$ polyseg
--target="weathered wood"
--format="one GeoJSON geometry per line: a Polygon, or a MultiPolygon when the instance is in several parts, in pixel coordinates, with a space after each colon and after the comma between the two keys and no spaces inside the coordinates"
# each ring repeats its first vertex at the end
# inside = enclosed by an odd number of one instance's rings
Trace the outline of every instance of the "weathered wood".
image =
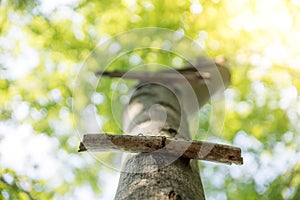
{"type": "Polygon", "coordinates": [[[149,153],[149,152],[165,154],[169,154],[173,156],[181,156],[185,158],[194,159],[204,160],[223,163],[230,164],[235,164],[239,165],[243,164],[243,159],[241,156],[241,149],[239,148],[227,145],[213,143],[201,141],[192,141],[180,139],[176,139],[170,138],[163,136],[146,136],[140,135],[136,136],[128,135],[97,134],[96,134],[85,134],[79,148],[79,151],[118,151],[136,153],[149,153]]]}

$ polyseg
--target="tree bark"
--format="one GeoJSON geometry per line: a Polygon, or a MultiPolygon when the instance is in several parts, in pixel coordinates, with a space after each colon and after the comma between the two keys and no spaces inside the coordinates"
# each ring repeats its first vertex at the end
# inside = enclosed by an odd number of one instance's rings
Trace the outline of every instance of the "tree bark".
{"type": "MultiPolygon", "coordinates": [[[[161,200],[174,199],[182,199],[201,200],[205,198],[198,167],[196,160],[191,160],[186,158],[167,155],[162,153],[157,152],[155,153],[149,153],[127,154],[123,155],[123,164],[118,187],[116,194],[115,199],[120,200],[130,200],[157,199],[161,200]]],[[[190,139],[186,114],[181,108],[174,91],[170,88],[157,84],[145,84],[136,88],[131,97],[128,106],[124,109],[123,126],[125,134],[136,135],[153,135],[189,139],[190,139]]]]}

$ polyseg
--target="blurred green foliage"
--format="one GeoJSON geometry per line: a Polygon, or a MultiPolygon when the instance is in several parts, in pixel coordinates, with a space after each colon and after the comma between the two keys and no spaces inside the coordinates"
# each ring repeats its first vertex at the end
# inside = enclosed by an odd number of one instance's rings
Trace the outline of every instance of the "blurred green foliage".
{"type": "MultiPolygon", "coordinates": [[[[299,158],[294,158],[295,162],[288,162],[284,170],[277,170],[275,163],[281,162],[276,149],[281,145],[283,151],[289,150],[299,157],[300,103],[298,95],[300,91],[300,73],[299,43],[300,25],[299,4],[295,1],[254,1],[233,2],[221,1],[186,1],[176,0],[106,1],[86,0],[46,3],[47,1],[16,0],[12,1],[1,1],[0,14],[0,32],[1,36],[0,55],[0,118],[2,122],[12,121],[17,124],[31,123],[36,135],[45,135],[59,140],[59,146],[53,154],[58,155],[63,151],[72,154],[76,153],[79,140],[74,140],[76,120],[72,114],[72,107],[74,83],[83,63],[97,44],[111,36],[136,28],[153,27],[161,27],[184,32],[186,36],[198,42],[213,59],[220,56],[226,57],[232,76],[232,84],[226,92],[226,112],[222,134],[210,132],[208,139],[218,138],[226,143],[240,145],[236,135],[242,135],[247,145],[241,147],[245,156],[245,163],[242,169],[220,165],[201,163],[201,172],[205,189],[208,199],[299,199],[300,183],[299,158]],[[11,64],[11,60],[17,60],[30,49],[36,50],[37,65],[19,76],[13,75],[23,66],[11,64]],[[14,104],[27,101],[31,113],[25,118],[16,117],[14,104]],[[260,180],[254,175],[265,169],[274,170],[275,174],[265,180],[260,180]],[[253,163],[247,163],[249,157],[257,164],[252,172],[247,174],[253,163]],[[60,122],[69,129],[65,132],[56,126],[60,122]],[[34,112],[38,112],[41,117],[35,117],[34,112]],[[261,145],[252,145],[251,140],[261,145]],[[266,161],[264,156],[271,158],[266,161]]],[[[46,183],[50,180],[31,179],[25,174],[19,174],[8,168],[0,168],[0,197],[6,199],[47,199],[58,198],[75,191],[84,184],[90,184],[95,194],[101,193],[99,174],[104,167],[87,156],[82,155],[83,165],[76,167],[59,160],[74,175],[74,179],[50,186],[46,183]]],[[[123,84],[123,89],[114,87],[117,81],[103,78],[95,90],[103,97],[103,101],[95,106],[98,115],[104,122],[100,130],[111,133],[121,133],[120,122],[122,108],[129,90],[135,83],[130,81],[123,84]],[[115,102],[113,110],[121,111],[113,117],[111,102],[115,102]]],[[[172,60],[176,55],[165,52],[156,52],[145,49],[132,52],[113,62],[109,69],[129,70],[132,65],[129,61],[132,54],[138,55],[145,63],[154,62],[172,66],[172,60]]],[[[196,138],[201,138],[213,125],[209,120],[212,114],[211,106],[207,105],[200,112],[199,132],[196,138]]],[[[84,91],[77,91],[83,106],[87,100],[84,91]]],[[[114,162],[111,154],[102,158],[109,163],[114,162]]],[[[26,55],[20,62],[32,62],[26,55]]]]}

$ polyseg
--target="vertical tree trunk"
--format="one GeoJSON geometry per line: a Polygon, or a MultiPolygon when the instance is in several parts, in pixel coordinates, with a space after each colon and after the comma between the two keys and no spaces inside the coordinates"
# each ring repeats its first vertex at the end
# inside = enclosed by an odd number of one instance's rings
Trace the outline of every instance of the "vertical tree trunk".
{"type": "MultiPolygon", "coordinates": [[[[139,154],[127,154],[123,159],[123,166],[115,199],[120,200],[128,200],[157,199],[161,200],[170,199],[183,199],[200,200],[205,198],[198,167],[196,161],[182,158],[177,158],[168,156],[161,153],[141,153],[139,154]]],[[[125,133],[133,135],[161,135],[169,137],[184,138],[189,138],[189,132],[186,115],[182,110],[178,101],[174,93],[167,87],[157,84],[146,84],[138,87],[133,93],[128,106],[124,111],[123,124],[125,133]]]]}

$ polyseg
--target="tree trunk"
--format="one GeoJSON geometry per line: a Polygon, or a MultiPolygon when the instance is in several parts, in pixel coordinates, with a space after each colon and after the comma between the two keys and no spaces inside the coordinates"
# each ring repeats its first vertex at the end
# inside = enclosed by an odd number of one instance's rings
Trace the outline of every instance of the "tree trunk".
{"type": "MultiPolygon", "coordinates": [[[[118,187],[115,199],[120,200],[124,199],[129,200],[157,199],[161,200],[170,199],[183,199],[200,200],[205,198],[198,167],[197,161],[179,157],[179,158],[164,154],[162,149],[161,151],[154,153],[127,154],[123,156],[123,164],[118,187]]],[[[134,135],[156,135],[179,138],[189,139],[189,131],[186,114],[181,108],[174,91],[170,88],[157,84],[144,84],[136,88],[131,97],[129,104],[124,111],[123,121],[124,133],[134,135]]]]}

